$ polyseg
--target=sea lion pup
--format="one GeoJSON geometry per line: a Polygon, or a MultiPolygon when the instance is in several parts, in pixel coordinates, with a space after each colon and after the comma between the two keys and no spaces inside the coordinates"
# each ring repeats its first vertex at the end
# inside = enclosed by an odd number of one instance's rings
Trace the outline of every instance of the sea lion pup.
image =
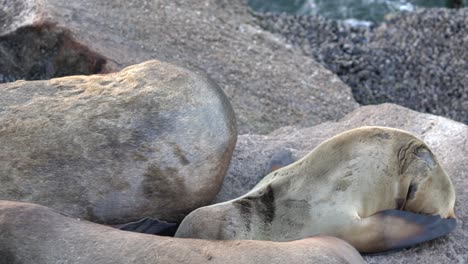
{"type": "Polygon", "coordinates": [[[309,238],[290,242],[251,241],[211,241],[195,239],[185,239],[164,237],[123,231],[110,227],[67,217],[43,206],[27,203],[0,201],[0,264],[39,264],[62,263],[85,264],[93,263],[100,264],[134,263],[143,264],[163,264],[186,263],[196,264],[209,263],[230,264],[239,263],[255,264],[306,263],[343,263],[360,264],[365,262],[356,250],[344,241],[330,237],[309,238]]]}
{"type": "Polygon", "coordinates": [[[176,237],[186,237],[210,239],[247,239],[281,241],[286,241],[319,235],[330,235],[343,239],[363,253],[373,253],[389,251],[403,248],[444,235],[455,228],[456,222],[454,213],[455,193],[451,181],[426,144],[409,133],[395,129],[380,127],[363,127],[340,134],[322,143],[301,160],[268,174],[248,193],[234,200],[197,209],[184,219],[176,233],[176,237]]]}

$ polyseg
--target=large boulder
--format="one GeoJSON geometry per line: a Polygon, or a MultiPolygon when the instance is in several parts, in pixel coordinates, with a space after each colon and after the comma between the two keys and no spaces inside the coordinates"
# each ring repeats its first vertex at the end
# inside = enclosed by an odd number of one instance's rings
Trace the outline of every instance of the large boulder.
{"type": "Polygon", "coordinates": [[[450,177],[455,187],[457,198],[455,209],[459,224],[455,231],[445,238],[439,239],[411,249],[384,256],[366,257],[368,263],[449,263],[468,260],[468,226],[462,224],[468,220],[468,170],[468,126],[445,118],[416,112],[403,107],[391,104],[384,104],[373,106],[364,106],[353,112],[337,122],[328,122],[309,128],[284,127],[268,135],[254,135],[250,134],[239,136],[237,146],[234,152],[233,159],[221,191],[218,195],[216,201],[220,202],[235,198],[249,191],[266,174],[271,157],[275,154],[284,151],[290,151],[295,160],[303,157],[319,144],[330,137],[350,129],[368,125],[384,126],[402,129],[410,132],[426,142],[450,177]]]}
{"type": "Polygon", "coordinates": [[[80,76],[59,78],[46,81],[19,81],[0,85],[0,199],[32,202],[48,206],[71,216],[109,224],[129,222],[147,216],[173,221],[179,221],[192,210],[210,202],[219,190],[229,163],[237,137],[235,116],[228,100],[220,88],[204,76],[180,67],[157,61],[151,61],[126,68],[120,72],[106,75],[80,76]]]}
{"type": "Polygon", "coordinates": [[[0,5],[0,82],[22,79],[41,79],[74,74],[90,74],[112,71],[153,58],[190,67],[202,68],[225,91],[238,116],[240,133],[266,133],[286,125],[312,126],[327,120],[337,120],[357,107],[349,88],[334,75],[312,59],[256,26],[243,0],[163,0],[151,1],[105,0],[101,1],[87,0],[76,1],[60,0],[13,0],[0,5]]]}
{"type": "Polygon", "coordinates": [[[319,263],[329,264],[336,263],[362,264],[364,261],[357,251],[344,241],[330,237],[311,238],[289,242],[249,241],[215,241],[173,238],[127,232],[96,224],[67,217],[55,212],[48,208],[33,204],[4,201],[0,201],[0,264],[38,264],[61,263],[85,264],[89,263],[102,264],[134,263],[147,264],[161,264],[184,263],[202,264],[207,263],[232,264],[242,264],[319,263]]]}

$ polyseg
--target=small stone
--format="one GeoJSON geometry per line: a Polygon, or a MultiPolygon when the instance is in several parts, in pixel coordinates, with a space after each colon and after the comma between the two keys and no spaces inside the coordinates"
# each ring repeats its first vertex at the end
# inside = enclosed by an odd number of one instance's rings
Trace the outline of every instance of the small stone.
{"type": "Polygon", "coordinates": [[[368,28],[352,27],[315,15],[308,16],[308,20],[300,17],[288,16],[268,16],[257,22],[264,28],[274,33],[282,35],[287,41],[304,50],[304,54],[311,56],[326,66],[351,87],[355,99],[362,104],[377,104],[387,102],[395,103],[419,111],[445,116],[468,124],[468,109],[463,105],[468,99],[468,69],[467,65],[468,51],[468,8],[455,10],[440,8],[420,9],[411,12],[402,12],[389,15],[382,24],[368,28]],[[358,70],[369,64],[365,69],[371,73],[362,78],[358,70]],[[436,101],[431,95],[435,93],[440,94],[436,101]],[[348,61],[358,61],[360,62],[349,66],[348,61]],[[406,84],[398,89],[396,87],[402,83],[406,84]],[[444,109],[445,105],[450,105],[450,109],[444,109]],[[415,96],[407,96],[414,91],[415,96]],[[371,82],[370,87],[365,84],[371,82]]]}

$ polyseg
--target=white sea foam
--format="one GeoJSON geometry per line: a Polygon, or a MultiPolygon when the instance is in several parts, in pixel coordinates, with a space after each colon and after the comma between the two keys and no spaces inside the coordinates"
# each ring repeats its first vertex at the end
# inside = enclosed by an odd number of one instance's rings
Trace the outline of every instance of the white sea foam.
{"type": "Polygon", "coordinates": [[[353,18],[349,19],[347,19],[343,20],[344,23],[352,27],[369,27],[373,25],[373,22],[369,21],[362,20],[358,20],[353,18]]]}
{"type": "Polygon", "coordinates": [[[415,7],[410,3],[405,3],[407,4],[400,5],[399,8],[400,11],[414,11],[415,7]]]}

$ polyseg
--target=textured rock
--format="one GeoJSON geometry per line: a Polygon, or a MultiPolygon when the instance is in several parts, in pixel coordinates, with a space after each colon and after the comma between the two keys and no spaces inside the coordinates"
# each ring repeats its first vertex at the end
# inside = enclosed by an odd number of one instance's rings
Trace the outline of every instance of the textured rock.
{"type": "Polygon", "coordinates": [[[468,174],[466,169],[468,165],[468,126],[445,118],[427,114],[418,113],[400,106],[389,104],[373,106],[364,106],[351,113],[338,122],[327,122],[311,128],[302,128],[288,127],[282,128],[268,135],[245,135],[239,136],[238,141],[229,170],[221,191],[217,197],[217,202],[235,198],[247,192],[265,175],[271,155],[286,148],[292,152],[295,159],[299,159],[308,153],[321,142],[337,134],[353,128],[368,125],[374,125],[398,128],[411,132],[427,143],[452,180],[455,187],[457,198],[455,209],[458,219],[458,226],[449,236],[403,251],[382,256],[366,257],[368,263],[466,263],[468,259],[468,226],[465,224],[468,220],[468,174]]]}
{"type": "Polygon", "coordinates": [[[270,31],[280,34],[289,42],[301,47],[304,52],[321,62],[351,87],[355,98],[360,104],[374,104],[390,102],[405,106],[418,111],[442,115],[468,124],[468,31],[468,7],[459,10],[441,9],[421,9],[414,12],[389,15],[383,24],[370,30],[354,28],[316,16],[259,15],[258,23],[270,31]]]}
{"type": "Polygon", "coordinates": [[[356,250],[343,241],[330,237],[314,238],[282,243],[265,241],[214,241],[171,238],[127,232],[96,224],[85,221],[81,221],[61,215],[45,207],[32,204],[4,201],[0,201],[0,263],[10,264],[91,263],[99,264],[130,263],[155,264],[190,263],[196,264],[213,263],[232,264],[236,263],[269,264],[292,263],[322,263],[326,264],[337,263],[364,263],[363,259],[356,250]]]}
{"type": "Polygon", "coordinates": [[[73,39],[71,32],[64,28],[59,27],[52,22],[43,18],[45,11],[42,1],[26,0],[18,1],[3,1],[0,8],[0,83],[14,81],[18,79],[34,80],[71,75],[89,74],[105,72],[106,59],[73,39]]]}
{"type": "Polygon", "coordinates": [[[12,16],[0,21],[0,59],[0,82],[21,79],[41,79],[78,73],[83,74],[111,71],[153,58],[202,69],[225,91],[238,116],[240,132],[266,133],[285,125],[311,126],[327,120],[337,120],[357,107],[349,88],[334,75],[313,60],[257,26],[241,0],[232,1],[222,0],[166,0],[150,1],[106,0],[97,2],[93,0],[70,1],[62,0],[13,0],[0,7],[0,12],[17,11],[18,16],[12,16]]]}
{"type": "Polygon", "coordinates": [[[236,142],[236,129],[234,113],[226,97],[218,87],[205,77],[185,69],[157,61],[151,61],[126,68],[120,72],[106,75],[80,76],[28,82],[20,81],[0,85],[0,199],[32,202],[48,206],[72,216],[103,223],[123,223],[149,216],[176,222],[192,210],[210,202],[219,190],[236,142]]]}

